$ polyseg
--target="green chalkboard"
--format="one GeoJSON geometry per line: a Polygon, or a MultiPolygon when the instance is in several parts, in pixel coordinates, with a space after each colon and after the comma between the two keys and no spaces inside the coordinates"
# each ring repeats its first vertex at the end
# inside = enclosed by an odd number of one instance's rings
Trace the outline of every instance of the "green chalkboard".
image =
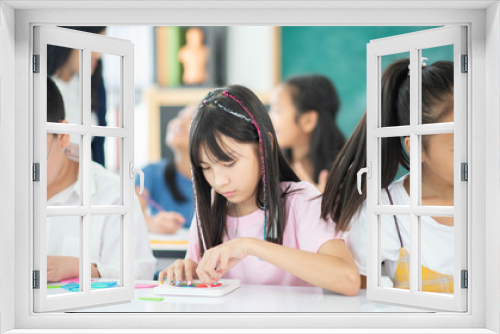
{"type": "MultiPolygon", "coordinates": [[[[366,46],[371,40],[429,29],[435,27],[354,27],[282,27],[282,79],[295,75],[315,73],[327,76],[334,82],[341,99],[341,108],[337,120],[340,128],[345,135],[349,136],[353,130],[366,109],[366,46]]],[[[421,51],[422,55],[429,58],[426,62],[429,65],[438,60],[453,60],[453,48],[449,46],[421,51]]],[[[402,56],[387,56],[382,59],[382,68],[402,56]]]]}

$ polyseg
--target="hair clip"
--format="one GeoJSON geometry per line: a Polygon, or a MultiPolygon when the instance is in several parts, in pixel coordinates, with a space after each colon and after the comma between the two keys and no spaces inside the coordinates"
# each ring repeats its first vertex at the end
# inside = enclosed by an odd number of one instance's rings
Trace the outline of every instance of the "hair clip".
{"type": "Polygon", "coordinates": [[[250,123],[252,123],[252,120],[248,118],[241,114],[237,113],[221,104],[219,101],[215,100],[214,102],[218,107],[222,109],[228,113],[232,114],[232,115],[245,120],[246,121],[250,123]]]}
{"type": "MultiPolygon", "coordinates": [[[[427,63],[426,65],[425,60],[429,60],[428,59],[427,57],[421,57],[421,65],[422,67],[426,67],[427,63]]],[[[410,74],[410,63],[408,66],[408,77],[410,74]]]]}

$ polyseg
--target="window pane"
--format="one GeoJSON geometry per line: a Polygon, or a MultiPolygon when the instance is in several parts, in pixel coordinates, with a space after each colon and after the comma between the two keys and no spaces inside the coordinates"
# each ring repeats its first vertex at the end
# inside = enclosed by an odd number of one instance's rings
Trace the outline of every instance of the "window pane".
{"type": "Polygon", "coordinates": [[[81,161],[81,150],[82,136],[78,135],[72,135],[72,141],[68,140],[70,135],[47,133],[47,206],[82,206],[81,190],[82,183],[80,177],[79,161],[81,161]]]}
{"type": "MultiPolygon", "coordinates": [[[[405,115],[404,118],[399,118],[391,117],[390,113],[383,111],[391,109],[391,104],[395,104],[393,108],[398,108],[402,107],[393,101],[398,101],[393,95],[390,89],[386,90],[390,93],[384,94],[384,74],[381,77],[382,88],[380,92],[381,96],[381,108],[379,118],[379,123],[382,127],[401,126],[408,125],[410,124],[409,117],[409,113],[398,113],[401,115],[405,115]]],[[[392,67],[392,69],[398,67],[397,63],[401,66],[408,66],[410,54],[409,52],[402,52],[404,53],[393,54],[380,57],[380,72],[385,74],[385,73],[391,65],[397,67],[392,67]],[[408,64],[401,65],[401,62],[405,61],[405,58],[408,64]]],[[[408,94],[407,102],[402,106],[409,108],[409,76],[407,77],[402,85],[403,91],[405,88],[408,94]]]]}
{"type": "MultiPolygon", "coordinates": [[[[48,121],[58,123],[65,119],[71,124],[82,124],[80,74],[80,58],[81,50],[62,47],[52,45],[48,45],[47,52],[47,68],[48,74],[53,80],[61,93],[64,104],[65,117],[55,116],[57,111],[49,109],[49,114],[54,113],[54,118],[48,117],[48,121]]],[[[48,96],[52,92],[48,90],[48,96]]],[[[49,99],[48,103],[50,106],[51,102],[49,99]]]]}
{"type": "Polygon", "coordinates": [[[410,248],[410,215],[380,215],[380,254],[381,258],[380,277],[379,281],[381,287],[404,289],[409,289],[410,285],[410,258],[409,254],[410,248]]]}
{"type": "Polygon", "coordinates": [[[379,168],[381,175],[380,183],[381,187],[380,191],[380,195],[383,200],[378,201],[381,205],[399,205],[410,206],[410,186],[408,172],[409,174],[410,156],[406,148],[406,143],[409,148],[409,137],[388,137],[380,139],[381,144],[381,165],[379,168]],[[390,198],[387,189],[392,183],[390,198]],[[393,203],[391,204],[391,198],[393,203]]]}
{"type": "Polygon", "coordinates": [[[454,133],[445,134],[425,135],[421,136],[421,201],[421,205],[426,206],[454,206],[454,133]]]}
{"type": "Polygon", "coordinates": [[[453,122],[454,108],[454,100],[453,77],[454,72],[453,65],[454,54],[452,45],[438,47],[421,50],[422,57],[421,110],[420,124],[453,122]]]}
{"type": "Polygon", "coordinates": [[[122,266],[121,267],[122,253],[122,215],[92,215],[90,220],[91,222],[90,230],[91,240],[91,263],[96,264],[101,277],[99,281],[92,284],[92,290],[97,291],[108,288],[121,286],[122,266]]]}
{"type": "Polygon", "coordinates": [[[120,205],[123,203],[122,198],[121,180],[120,175],[122,171],[122,139],[114,137],[106,137],[94,136],[92,139],[93,144],[97,142],[104,142],[104,151],[106,171],[103,170],[103,166],[95,162],[92,162],[91,173],[91,206],[114,205],[120,205]]]}
{"type": "Polygon", "coordinates": [[[92,126],[103,126],[115,128],[121,127],[122,123],[121,88],[121,63],[122,57],[114,55],[92,52],[91,55],[91,68],[92,72],[91,91],[92,126]],[[106,77],[106,81],[102,80],[106,77]]]}
{"type": "Polygon", "coordinates": [[[454,217],[440,217],[420,216],[421,246],[421,276],[422,282],[420,291],[443,293],[453,293],[454,255],[454,217]]]}
{"type": "Polygon", "coordinates": [[[66,216],[62,217],[47,217],[47,271],[48,295],[58,294],[57,295],[82,291],[79,284],[81,244],[82,216],[66,216]]]}

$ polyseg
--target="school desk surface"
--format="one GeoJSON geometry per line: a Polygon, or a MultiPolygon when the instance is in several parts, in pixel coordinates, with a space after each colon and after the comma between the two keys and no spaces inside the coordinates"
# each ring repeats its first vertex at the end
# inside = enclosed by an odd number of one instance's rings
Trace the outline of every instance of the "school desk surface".
{"type": "MultiPolygon", "coordinates": [[[[221,312],[235,313],[242,312],[255,312],[260,313],[277,312],[307,312],[311,313],[336,312],[346,313],[351,312],[425,312],[421,310],[369,302],[366,297],[366,290],[361,290],[357,296],[349,297],[329,292],[317,287],[258,286],[248,285],[242,285],[240,288],[222,297],[196,297],[188,296],[184,297],[160,295],[154,295],[151,288],[135,289],[135,297],[130,303],[86,309],[76,312],[123,312],[127,313],[134,312],[185,312],[189,313],[206,312],[214,313],[221,312]]],[[[153,284],[153,281],[136,281],[136,283],[153,284]]]]}

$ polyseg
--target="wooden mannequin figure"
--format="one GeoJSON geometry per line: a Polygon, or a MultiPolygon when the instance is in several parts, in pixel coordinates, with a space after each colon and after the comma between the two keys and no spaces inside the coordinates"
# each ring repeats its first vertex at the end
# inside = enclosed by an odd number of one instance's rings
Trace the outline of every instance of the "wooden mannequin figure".
{"type": "Polygon", "coordinates": [[[183,64],[184,70],[182,79],[184,84],[189,85],[196,85],[205,83],[209,77],[206,68],[209,55],[209,48],[203,44],[203,31],[199,28],[189,28],[186,33],[186,45],[181,48],[178,55],[179,61],[183,64]]]}

